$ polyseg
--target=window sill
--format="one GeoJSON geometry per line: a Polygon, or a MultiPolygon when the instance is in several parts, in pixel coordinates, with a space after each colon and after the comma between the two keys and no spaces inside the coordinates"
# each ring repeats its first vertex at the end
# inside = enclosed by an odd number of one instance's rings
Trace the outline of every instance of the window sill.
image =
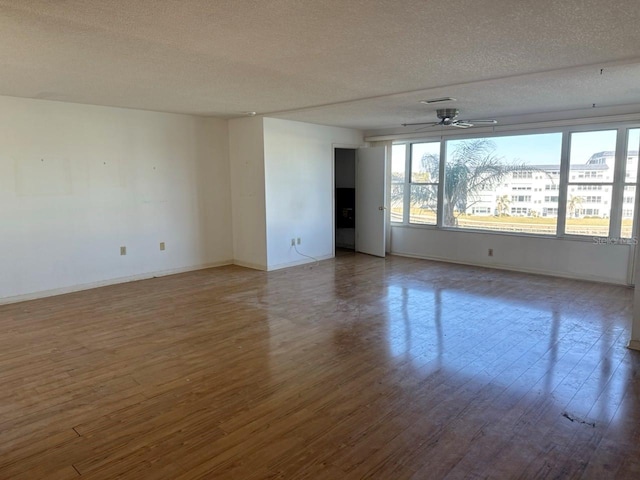
{"type": "MultiPolygon", "coordinates": [[[[609,237],[578,235],[571,235],[569,234],[560,236],[556,235],[534,234],[496,231],[476,229],[449,227],[439,227],[435,225],[427,225],[391,222],[391,228],[403,228],[429,230],[448,232],[494,235],[521,238],[534,238],[567,241],[588,242],[596,244],[599,240],[604,244],[609,237]]],[[[615,243],[615,245],[621,245],[633,247],[633,239],[624,239],[630,241],[627,243],[615,243]]]]}

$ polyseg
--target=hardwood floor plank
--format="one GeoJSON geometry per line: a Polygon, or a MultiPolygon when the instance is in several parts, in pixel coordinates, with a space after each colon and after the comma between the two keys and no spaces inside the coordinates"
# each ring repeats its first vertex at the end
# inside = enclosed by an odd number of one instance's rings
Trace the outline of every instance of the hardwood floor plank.
{"type": "Polygon", "coordinates": [[[112,286],[0,307],[0,479],[79,478],[104,479],[304,479],[613,478],[638,478],[640,466],[640,355],[624,347],[629,334],[633,291],[629,288],[395,257],[383,259],[347,253],[316,265],[264,272],[229,266],[112,286]]]}

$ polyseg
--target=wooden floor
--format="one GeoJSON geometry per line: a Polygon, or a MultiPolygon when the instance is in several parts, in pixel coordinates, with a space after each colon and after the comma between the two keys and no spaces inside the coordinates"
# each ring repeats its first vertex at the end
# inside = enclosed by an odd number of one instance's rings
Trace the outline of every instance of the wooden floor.
{"type": "Polygon", "coordinates": [[[385,259],[349,254],[319,264],[266,273],[232,266],[126,284],[0,307],[0,479],[242,479],[328,479],[551,478],[640,479],[640,354],[625,348],[629,333],[632,291],[626,288],[393,257],[385,259]]]}

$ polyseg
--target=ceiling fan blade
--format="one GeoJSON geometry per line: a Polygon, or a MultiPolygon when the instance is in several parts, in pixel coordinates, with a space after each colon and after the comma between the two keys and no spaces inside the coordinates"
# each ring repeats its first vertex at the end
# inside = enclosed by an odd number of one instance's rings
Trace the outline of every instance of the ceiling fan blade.
{"type": "Polygon", "coordinates": [[[438,126],[442,124],[438,123],[433,123],[418,129],[414,130],[415,133],[424,131],[429,129],[435,126],[438,126]]]}
{"type": "Polygon", "coordinates": [[[469,123],[475,125],[480,125],[478,124],[487,125],[494,125],[498,123],[497,120],[491,119],[471,119],[467,120],[459,120],[459,123],[469,123]]]}
{"type": "Polygon", "coordinates": [[[406,123],[400,124],[404,127],[411,126],[423,126],[423,125],[428,127],[435,126],[440,124],[440,122],[435,122],[437,123],[431,122],[421,122],[417,123],[406,123]]]}
{"type": "Polygon", "coordinates": [[[467,128],[475,126],[473,125],[475,124],[468,122],[470,121],[457,121],[450,124],[451,126],[459,128],[467,128]]]}

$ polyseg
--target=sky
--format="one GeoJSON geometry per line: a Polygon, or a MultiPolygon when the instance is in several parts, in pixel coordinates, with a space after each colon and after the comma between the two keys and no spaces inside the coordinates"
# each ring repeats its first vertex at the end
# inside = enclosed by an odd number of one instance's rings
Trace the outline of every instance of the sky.
{"type": "Polygon", "coordinates": [[[546,134],[524,135],[491,138],[491,141],[497,146],[496,155],[505,157],[507,161],[516,161],[531,164],[560,164],[560,160],[562,136],[561,132],[546,134]]]}
{"type": "MultiPolygon", "coordinates": [[[[560,165],[562,133],[548,133],[546,134],[517,135],[489,138],[496,146],[496,154],[504,158],[509,162],[515,161],[528,164],[543,165],[547,164],[560,165]]],[[[578,132],[571,134],[571,164],[584,164],[595,153],[602,151],[615,151],[616,135],[616,130],[606,130],[602,131],[578,132]]],[[[430,153],[439,154],[439,142],[433,143],[413,143],[414,154],[420,158],[423,153],[430,153]]],[[[630,129],[629,135],[628,150],[639,150],[640,138],[640,128],[630,129]]],[[[401,172],[404,168],[404,162],[401,156],[397,162],[397,168],[401,172]]],[[[449,148],[460,142],[465,140],[450,140],[449,148]]]]}
{"type": "MultiPolygon", "coordinates": [[[[530,164],[560,164],[562,133],[549,133],[547,134],[538,134],[496,137],[490,139],[496,146],[496,155],[505,157],[507,161],[517,161],[530,164]]],[[[571,137],[571,164],[584,164],[595,153],[602,151],[615,151],[616,130],[606,130],[604,131],[582,132],[573,133],[571,137]]],[[[637,150],[640,137],[640,129],[632,129],[629,138],[630,150],[637,150]]],[[[459,141],[450,142],[454,144],[459,141]]]]}

